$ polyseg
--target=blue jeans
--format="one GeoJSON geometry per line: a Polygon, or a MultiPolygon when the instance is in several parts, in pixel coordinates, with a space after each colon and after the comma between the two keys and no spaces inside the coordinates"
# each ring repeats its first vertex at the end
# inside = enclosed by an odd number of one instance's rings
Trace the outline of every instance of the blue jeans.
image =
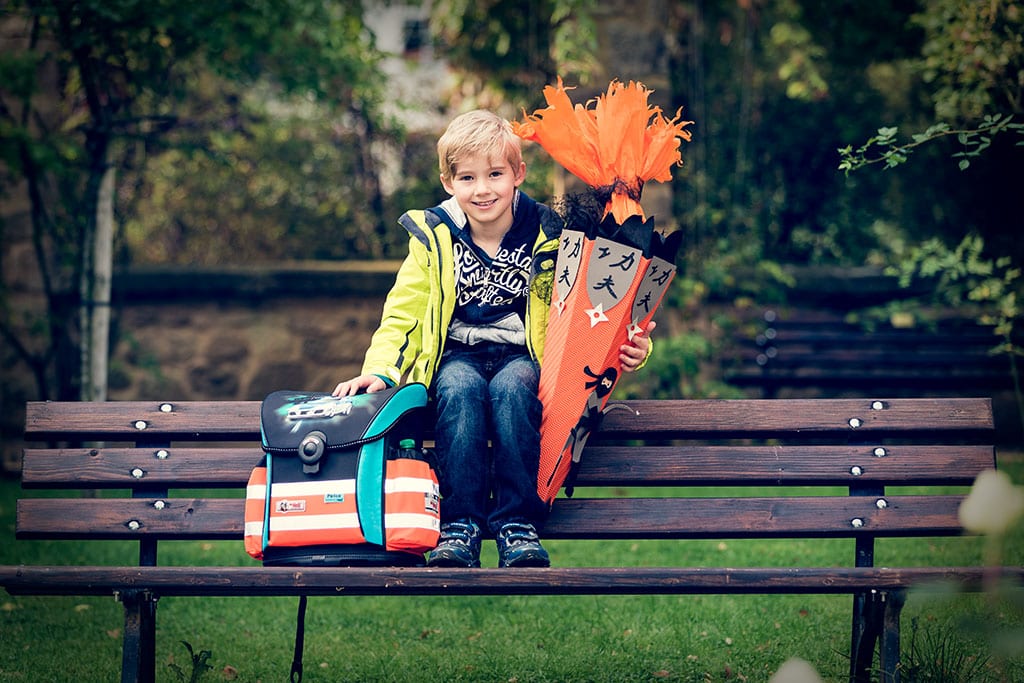
{"type": "Polygon", "coordinates": [[[495,533],[505,523],[516,520],[539,524],[548,509],[536,491],[540,441],[539,431],[542,409],[538,396],[539,367],[523,347],[484,343],[471,346],[452,343],[443,356],[433,384],[437,413],[435,441],[442,495],[442,521],[468,517],[495,533]],[[493,488],[493,505],[489,499],[493,488]],[[493,447],[488,449],[489,438],[493,447]]]}

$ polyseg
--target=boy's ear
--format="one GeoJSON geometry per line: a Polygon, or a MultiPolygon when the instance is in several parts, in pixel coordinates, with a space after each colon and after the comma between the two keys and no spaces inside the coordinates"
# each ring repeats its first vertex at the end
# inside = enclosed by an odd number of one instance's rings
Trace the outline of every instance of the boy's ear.
{"type": "Polygon", "coordinates": [[[526,170],[526,166],[525,162],[520,162],[519,166],[515,175],[515,186],[518,187],[525,180],[526,170]]]}
{"type": "Polygon", "coordinates": [[[455,195],[453,188],[450,183],[446,179],[445,174],[439,174],[440,181],[445,191],[449,194],[453,196],[455,195]]]}

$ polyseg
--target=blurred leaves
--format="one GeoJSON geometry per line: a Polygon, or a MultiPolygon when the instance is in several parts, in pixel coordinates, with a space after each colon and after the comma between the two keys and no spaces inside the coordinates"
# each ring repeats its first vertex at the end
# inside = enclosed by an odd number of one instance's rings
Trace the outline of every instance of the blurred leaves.
{"type": "Polygon", "coordinates": [[[1024,8],[1014,0],[987,0],[983,2],[964,2],[960,0],[930,0],[912,20],[924,30],[926,37],[918,67],[925,82],[934,85],[933,98],[936,117],[940,120],[976,120],[992,110],[1020,114],[1024,109],[1024,43],[1020,40],[1024,31],[1024,8]]]}
{"type": "Polygon", "coordinates": [[[399,230],[378,231],[381,217],[366,209],[373,204],[372,190],[360,175],[360,151],[367,143],[310,102],[284,100],[264,86],[237,95],[244,129],[213,134],[202,151],[184,145],[147,158],[139,175],[127,177],[121,186],[124,203],[124,246],[135,263],[174,263],[213,264],[234,262],[269,263],[285,259],[337,259],[359,255],[382,254],[398,249],[399,230]]]}
{"type": "Polygon", "coordinates": [[[596,60],[597,34],[594,13],[599,3],[595,0],[524,0],[515,4],[498,0],[438,0],[431,4],[431,28],[450,64],[461,73],[464,82],[476,82],[479,99],[495,104],[508,100],[517,108],[539,101],[542,89],[560,75],[573,83],[585,82],[601,67],[596,60]]]}

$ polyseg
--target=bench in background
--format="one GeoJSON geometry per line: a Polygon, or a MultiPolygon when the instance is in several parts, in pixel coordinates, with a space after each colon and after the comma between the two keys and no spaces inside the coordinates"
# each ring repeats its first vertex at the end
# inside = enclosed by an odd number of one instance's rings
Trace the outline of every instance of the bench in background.
{"type": "Polygon", "coordinates": [[[847,321],[841,316],[820,311],[808,312],[796,310],[778,311],[770,308],[754,326],[745,325],[735,339],[736,351],[723,359],[724,381],[738,387],[759,389],[763,398],[775,398],[785,389],[817,390],[824,396],[869,392],[890,395],[979,395],[1014,389],[1009,354],[992,352],[1001,341],[991,328],[966,319],[948,318],[910,327],[898,327],[886,322],[869,326],[847,321]]]}

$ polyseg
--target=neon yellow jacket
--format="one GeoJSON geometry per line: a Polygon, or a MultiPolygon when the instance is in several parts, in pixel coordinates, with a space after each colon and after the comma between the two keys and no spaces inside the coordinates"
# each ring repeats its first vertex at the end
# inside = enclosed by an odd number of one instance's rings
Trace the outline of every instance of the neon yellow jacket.
{"type": "MultiPolygon", "coordinates": [[[[455,273],[451,230],[433,211],[413,210],[403,215],[398,222],[410,233],[409,253],[398,271],[395,283],[386,298],[380,326],[374,334],[363,364],[362,373],[378,375],[397,386],[407,374],[406,381],[430,385],[443,351],[456,300],[455,273]]],[[[554,267],[563,220],[547,206],[538,203],[541,219],[533,249],[529,296],[526,315],[527,348],[537,361],[541,360],[552,288],[554,267]]]]}

